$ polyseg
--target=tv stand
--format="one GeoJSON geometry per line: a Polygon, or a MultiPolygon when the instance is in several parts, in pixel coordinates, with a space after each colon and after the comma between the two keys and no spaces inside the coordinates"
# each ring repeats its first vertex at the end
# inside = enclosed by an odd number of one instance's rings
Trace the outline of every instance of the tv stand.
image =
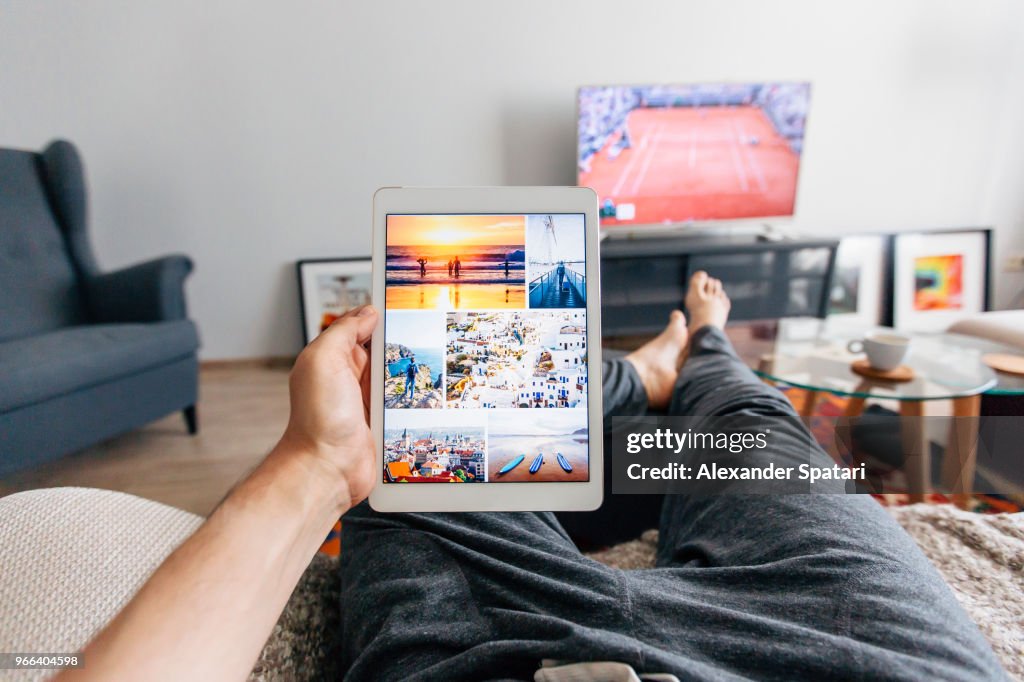
{"type": "Polygon", "coordinates": [[[693,230],[655,237],[605,240],[601,246],[602,274],[602,324],[604,336],[626,336],[656,333],[663,327],[670,311],[682,308],[690,274],[703,269],[723,281],[732,300],[731,320],[760,320],[794,316],[823,317],[827,315],[829,294],[838,240],[780,235],[776,238],[755,227],[746,231],[712,232],[693,230]]]}
{"type": "Polygon", "coordinates": [[[762,242],[781,242],[793,239],[791,236],[773,229],[768,225],[764,225],[765,229],[756,235],[757,239],[762,242]]]}
{"type": "Polygon", "coordinates": [[[647,225],[639,227],[619,226],[604,228],[601,233],[601,241],[641,241],[651,239],[684,238],[708,238],[755,237],[763,241],[781,241],[794,238],[793,233],[786,225],[782,227],[768,223],[755,223],[749,222],[717,222],[699,223],[695,222],[670,225],[647,225]]]}

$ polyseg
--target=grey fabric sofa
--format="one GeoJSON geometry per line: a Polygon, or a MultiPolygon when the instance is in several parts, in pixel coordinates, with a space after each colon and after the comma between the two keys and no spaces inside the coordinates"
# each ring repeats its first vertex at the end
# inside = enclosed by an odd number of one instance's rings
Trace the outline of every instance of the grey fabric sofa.
{"type": "Polygon", "coordinates": [[[57,140],[40,152],[0,149],[0,474],[52,459],[137,427],[175,411],[183,410],[190,433],[195,433],[199,342],[195,325],[187,319],[183,284],[193,264],[181,254],[102,274],[94,259],[88,239],[86,191],[81,161],[73,144],[57,140]]]}

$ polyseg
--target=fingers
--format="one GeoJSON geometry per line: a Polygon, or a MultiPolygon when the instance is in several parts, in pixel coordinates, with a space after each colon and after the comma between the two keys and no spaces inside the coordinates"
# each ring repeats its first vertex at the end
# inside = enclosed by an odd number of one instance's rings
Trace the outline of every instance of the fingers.
{"type": "Polygon", "coordinates": [[[360,374],[360,386],[362,397],[364,418],[368,426],[370,423],[370,412],[369,412],[371,400],[371,373],[369,370],[368,362],[362,368],[360,374]]]}
{"type": "Polygon", "coordinates": [[[362,345],[369,340],[378,321],[378,312],[371,306],[367,305],[349,311],[336,320],[310,344],[318,344],[340,352],[348,350],[357,345],[362,345]]]}
{"type": "Polygon", "coordinates": [[[703,291],[709,277],[707,272],[700,270],[691,275],[690,286],[697,291],[703,291]]]}
{"type": "Polygon", "coordinates": [[[369,352],[363,345],[355,345],[351,350],[348,356],[355,376],[360,377],[367,371],[369,364],[369,352]]]}
{"type": "Polygon", "coordinates": [[[361,345],[367,343],[370,339],[377,324],[379,315],[376,310],[372,305],[366,305],[353,311],[358,322],[357,331],[357,342],[361,345]]]}

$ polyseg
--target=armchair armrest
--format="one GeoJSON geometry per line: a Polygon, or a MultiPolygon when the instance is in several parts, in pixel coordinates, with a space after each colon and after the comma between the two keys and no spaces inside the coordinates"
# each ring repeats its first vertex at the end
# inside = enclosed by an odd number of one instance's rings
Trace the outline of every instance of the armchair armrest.
{"type": "Polygon", "coordinates": [[[183,319],[187,316],[183,284],[192,269],[192,261],[184,255],[171,255],[89,278],[86,284],[88,299],[93,318],[96,322],[150,322],[183,319]]]}

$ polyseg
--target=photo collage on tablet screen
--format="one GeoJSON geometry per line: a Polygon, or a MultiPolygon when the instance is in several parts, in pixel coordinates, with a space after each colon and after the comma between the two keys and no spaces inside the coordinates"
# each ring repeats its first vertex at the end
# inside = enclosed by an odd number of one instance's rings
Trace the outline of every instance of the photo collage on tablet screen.
{"type": "Polygon", "coordinates": [[[483,215],[387,215],[385,295],[384,478],[385,483],[569,482],[589,480],[587,339],[584,214],[483,215]]]}

